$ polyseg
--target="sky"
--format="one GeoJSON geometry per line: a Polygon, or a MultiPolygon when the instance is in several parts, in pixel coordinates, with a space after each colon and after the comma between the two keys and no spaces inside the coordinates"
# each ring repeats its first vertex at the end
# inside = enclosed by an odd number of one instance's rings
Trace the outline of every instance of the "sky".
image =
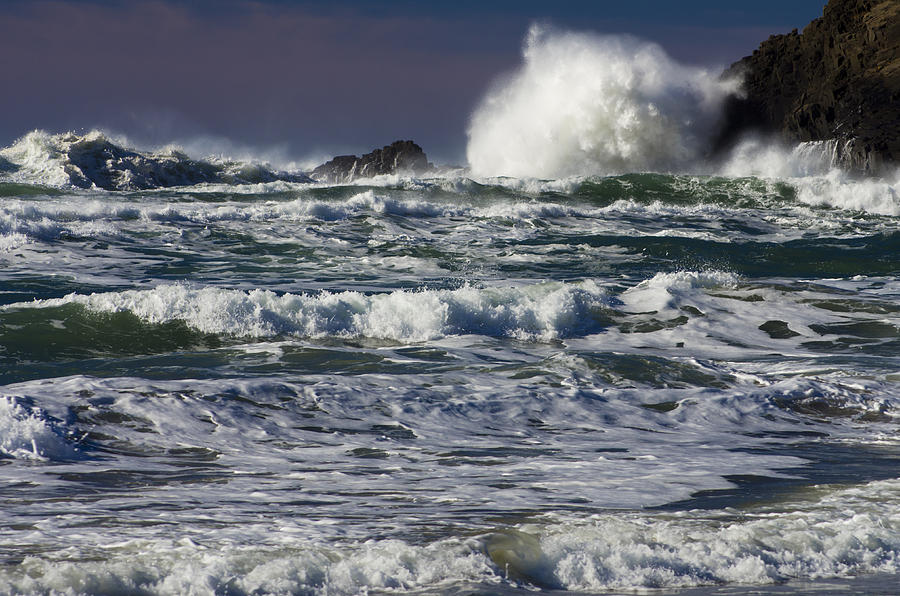
{"type": "Polygon", "coordinates": [[[654,41],[679,61],[719,69],[752,52],[769,35],[803,27],[821,14],[824,0],[614,0],[456,0],[451,2],[403,0],[251,0],[67,0],[0,0],[0,145],[6,146],[34,128],[51,132],[103,130],[125,137],[135,146],[149,148],[175,142],[196,153],[254,154],[277,162],[322,160],[336,154],[365,152],[398,139],[415,139],[436,163],[464,163],[468,118],[492,81],[520,65],[523,39],[531,23],[601,34],[625,33],[654,41]]]}

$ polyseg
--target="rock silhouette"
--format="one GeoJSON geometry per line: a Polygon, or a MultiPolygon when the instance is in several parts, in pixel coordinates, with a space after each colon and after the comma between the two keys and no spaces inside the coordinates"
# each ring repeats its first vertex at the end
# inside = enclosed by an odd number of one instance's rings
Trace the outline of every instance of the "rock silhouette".
{"type": "Polygon", "coordinates": [[[389,145],[359,157],[352,155],[337,156],[331,160],[315,168],[309,175],[318,182],[332,183],[345,183],[355,179],[395,173],[419,175],[434,169],[421,147],[410,140],[398,140],[389,145]]]}

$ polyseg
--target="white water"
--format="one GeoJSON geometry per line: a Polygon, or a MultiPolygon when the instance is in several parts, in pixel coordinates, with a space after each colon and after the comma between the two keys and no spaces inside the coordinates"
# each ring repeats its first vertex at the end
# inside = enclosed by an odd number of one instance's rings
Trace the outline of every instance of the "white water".
{"type": "Polygon", "coordinates": [[[73,437],[67,436],[39,409],[26,408],[13,397],[0,396],[0,457],[4,456],[19,459],[42,461],[49,459],[61,460],[73,457],[78,451],[70,442],[73,437]]]}
{"type": "Polygon", "coordinates": [[[244,162],[215,157],[204,160],[192,160],[179,148],[171,145],[154,152],[141,152],[128,146],[127,140],[111,138],[101,131],[93,130],[83,136],[73,133],[53,134],[36,129],[0,151],[0,159],[4,160],[5,180],[15,182],[56,187],[102,188],[121,190],[191,185],[203,182],[222,181],[233,183],[258,180],[273,181],[282,177],[290,179],[295,177],[283,172],[273,172],[268,164],[253,161],[244,162]]]}
{"type": "Polygon", "coordinates": [[[829,492],[802,494],[778,507],[764,507],[736,516],[728,513],[630,514],[597,515],[586,521],[530,524],[468,539],[449,539],[418,547],[400,540],[368,541],[327,546],[306,542],[287,525],[274,532],[264,526],[246,528],[258,544],[243,544],[235,537],[191,540],[138,539],[116,544],[86,532],[84,538],[95,538],[105,561],[68,562],[26,557],[16,571],[0,579],[0,591],[7,593],[45,593],[66,592],[120,594],[142,591],[164,595],[221,593],[225,589],[239,593],[361,594],[371,590],[438,590],[467,582],[498,585],[504,578],[499,569],[543,586],[589,592],[616,589],[689,587],[724,583],[767,584],[796,577],[815,578],[864,573],[900,571],[900,483],[892,479],[829,492]]]}
{"type": "Polygon", "coordinates": [[[338,188],[289,180],[245,184],[223,181],[134,194],[76,189],[64,144],[108,140],[103,136],[67,139],[37,132],[2,152],[3,181],[46,184],[66,190],[5,188],[0,203],[0,375],[0,469],[9,480],[0,514],[0,594],[355,594],[377,591],[453,592],[553,588],[588,592],[771,582],[900,571],[900,483],[896,481],[900,318],[894,256],[898,179],[854,181],[830,169],[827,145],[786,148],[748,140],[718,171],[698,155],[722,90],[703,73],[676,65],[652,46],[628,39],[534,32],[523,69],[489,96],[509,101],[483,106],[485,170],[423,180],[388,175],[338,188]],[[635,168],[688,170],[728,176],[596,176],[635,168]],[[506,162],[524,177],[501,179],[506,162]],[[549,128],[535,131],[531,108],[549,128]]]}
{"type": "Polygon", "coordinates": [[[897,572],[900,566],[900,483],[893,480],[832,492],[814,490],[797,498],[792,511],[770,506],[738,517],[722,512],[705,519],[697,511],[655,518],[646,515],[596,516],[591,522],[568,524],[548,528],[526,527],[540,532],[542,555],[528,573],[548,578],[546,582],[570,589],[585,590],[621,589],[637,585],[648,587],[682,587],[717,583],[765,584],[793,577],[819,577],[878,571],[897,572]]]}
{"type": "Polygon", "coordinates": [[[657,45],[625,36],[549,31],[533,25],[525,42],[522,67],[497,81],[475,110],[469,124],[467,156],[472,173],[480,177],[496,176],[562,178],[577,176],[603,176],[632,172],[692,172],[737,177],[753,176],[787,180],[799,189],[798,199],[805,203],[886,215],[900,215],[900,170],[881,179],[854,180],[835,166],[836,141],[802,143],[790,148],[773,139],[750,138],[738,144],[721,164],[708,162],[707,150],[720,118],[723,99],[738,89],[740,80],[723,80],[714,72],[677,63],[657,45]]]}
{"type": "Polygon", "coordinates": [[[519,288],[463,288],[456,290],[395,291],[388,294],[365,295],[359,292],[323,293],[316,295],[280,295],[262,289],[245,292],[212,288],[192,289],[183,285],[160,286],[155,289],[85,296],[73,294],[61,299],[7,306],[2,308],[52,307],[70,303],[83,304],[96,313],[128,311],[153,324],[180,319],[201,332],[257,337],[290,334],[306,337],[339,336],[422,341],[450,335],[478,333],[489,336],[548,340],[591,328],[591,309],[603,306],[605,293],[590,280],[579,284],[549,283],[519,288]]]}
{"type": "MultiPolygon", "coordinates": [[[[198,331],[235,337],[268,338],[284,335],[309,338],[335,337],[344,338],[362,337],[417,342],[471,334],[500,338],[545,341],[606,333],[618,336],[612,341],[620,347],[658,343],[660,347],[689,341],[693,353],[713,357],[733,351],[738,355],[749,349],[778,351],[783,354],[806,353],[800,344],[830,335],[809,325],[843,325],[849,317],[817,307],[816,302],[829,300],[827,283],[818,291],[781,291],[748,287],[734,274],[722,271],[684,272],[658,274],[614,295],[593,280],[571,283],[551,282],[511,286],[466,286],[453,290],[397,290],[385,293],[366,294],[358,291],[282,294],[260,289],[246,291],[175,284],[158,286],[152,289],[90,294],[71,294],[62,298],[0,305],[0,312],[55,308],[70,304],[80,305],[95,313],[130,312],[151,325],[179,320],[198,331]],[[652,335],[621,333],[611,320],[649,323],[674,319],[688,312],[694,315],[671,329],[657,329],[652,335]],[[791,338],[771,338],[759,327],[774,318],[786,321],[795,335],[791,338]],[[735,334],[748,344],[737,350],[727,344],[735,334]]],[[[892,314],[856,312],[851,321],[879,326],[883,337],[900,336],[900,324],[892,314]]],[[[877,300],[881,292],[897,291],[889,285],[873,291],[864,287],[871,280],[861,280],[856,295],[877,300]]]]}
{"type": "MultiPolygon", "coordinates": [[[[326,221],[351,217],[365,211],[421,217],[455,216],[532,218],[592,216],[600,212],[550,203],[479,206],[459,204],[460,195],[477,194],[486,184],[532,194],[576,191],[588,176],[637,171],[669,170],[737,177],[759,176],[771,184],[781,180],[796,188],[799,203],[885,215],[900,215],[900,171],[880,178],[857,179],[834,167],[834,142],[802,143],[791,149],[771,140],[749,139],[737,145],[721,165],[704,164],[700,152],[719,102],[728,85],[698,82],[709,74],[698,70],[687,76],[656,48],[625,38],[600,38],[535,33],[527,57],[535,52],[535,65],[528,61],[521,80],[495,97],[489,96],[475,114],[470,132],[470,171],[450,172],[446,178],[423,180],[390,175],[357,181],[352,185],[455,193],[457,201],[395,200],[367,190],[341,203],[304,198],[288,202],[208,208],[204,206],[146,205],[123,208],[80,198],[27,206],[26,212],[17,211],[18,200],[5,200],[0,207],[0,251],[15,249],[33,236],[50,239],[63,232],[82,233],[73,223],[106,217],[151,219],[184,218],[197,222],[313,218],[326,221]],[[673,94],[672,105],[691,105],[691,97],[703,116],[655,114],[665,102],[653,100],[640,109],[619,98],[601,106],[567,105],[578,100],[592,104],[607,96],[596,90],[559,89],[559,97],[550,97],[549,87],[564,83],[579,86],[581,61],[606,60],[606,52],[624,52],[632,44],[639,48],[635,64],[624,63],[609,72],[623,76],[619,84],[647,84],[658,92],[673,94]],[[565,73],[572,67],[579,75],[545,84],[540,94],[527,87],[531,78],[545,75],[537,66],[565,73]],[[558,116],[540,119],[540,130],[534,129],[533,105],[520,106],[513,100],[538,101],[543,97],[547,105],[540,108],[558,116]],[[571,45],[584,48],[562,67],[542,64],[571,45]],[[707,89],[695,97],[677,84],[660,79],[663,75],[691,79],[690,89],[707,89]],[[592,109],[603,115],[605,124],[622,128],[615,132],[603,131],[586,116],[592,109]],[[570,111],[581,116],[561,116],[570,111]],[[511,174],[522,178],[496,177],[511,174]]],[[[108,143],[122,143],[116,150],[125,153],[136,152],[123,141],[95,131],[83,136],[34,131],[0,152],[9,165],[0,180],[72,190],[82,185],[97,189],[93,181],[105,180],[124,191],[158,177],[167,184],[187,184],[193,194],[230,192],[236,195],[301,192],[320,186],[296,181],[302,179],[302,173],[273,172],[266,163],[232,160],[221,157],[193,160],[175,147],[122,159],[108,157],[103,152],[108,143]],[[201,173],[190,168],[212,168],[209,182],[190,185],[201,173]]],[[[636,102],[648,90],[621,91],[636,102]]]]}
{"type": "Polygon", "coordinates": [[[479,175],[554,178],[576,175],[606,175],[628,172],[680,170],[698,161],[714,128],[723,99],[737,87],[734,81],[720,81],[714,72],[688,67],[671,60],[658,45],[623,36],[608,36],[548,31],[534,25],[528,34],[523,55],[524,64],[517,72],[498,82],[477,107],[470,122],[467,155],[472,171],[479,175]]]}
{"type": "Polygon", "coordinates": [[[833,141],[801,143],[791,149],[777,142],[755,138],[746,140],[735,147],[726,161],[718,168],[717,173],[726,176],[751,176],[786,180],[796,188],[798,201],[811,205],[859,211],[883,215],[900,215],[900,168],[879,178],[859,178],[851,176],[836,165],[837,143],[833,141]]]}

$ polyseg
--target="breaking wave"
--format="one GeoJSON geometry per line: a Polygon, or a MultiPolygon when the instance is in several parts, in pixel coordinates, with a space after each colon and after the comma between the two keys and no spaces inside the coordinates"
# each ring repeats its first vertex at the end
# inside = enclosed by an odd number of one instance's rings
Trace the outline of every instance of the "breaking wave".
{"type": "Polygon", "coordinates": [[[684,66],[670,59],[659,46],[628,37],[555,32],[532,26],[525,43],[523,67],[488,93],[471,117],[467,155],[471,167],[476,174],[554,178],[575,175],[603,175],[637,171],[681,169],[697,161],[714,131],[724,98],[737,87],[735,81],[722,81],[711,71],[684,66]]]}
{"type": "Polygon", "coordinates": [[[66,433],[40,409],[27,408],[15,398],[0,395],[0,457],[40,461],[70,459],[76,454],[77,450],[67,437],[66,433]]]}
{"type": "Polygon", "coordinates": [[[263,290],[242,291],[213,288],[192,289],[182,285],[160,286],[154,289],[83,295],[71,294],[63,298],[10,305],[4,308],[53,308],[75,303],[97,313],[129,312],[153,325],[178,320],[201,332],[246,337],[269,337],[285,334],[306,337],[365,337],[406,341],[423,341],[451,335],[478,334],[497,337],[547,340],[598,329],[599,325],[591,313],[603,305],[606,292],[591,281],[569,284],[552,282],[517,288],[476,288],[467,286],[456,290],[395,291],[390,293],[369,295],[352,291],[313,295],[279,294],[263,290]]]}
{"type": "Polygon", "coordinates": [[[309,178],[301,174],[276,171],[263,164],[220,159],[200,160],[192,159],[179,149],[168,148],[158,152],[141,152],[118,144],[99,131],[92,131],[84,135],[69,133],[52,135],[42,131],[33,131],[0,152],[0,170],[9,181],[52,186],[125,191],[213,183],[238,184],[269,182],[280,180],[292,182],[312,182],[309,178]]]}
{"type": "Polygon", "coordinates": [[[900,215],[900,171],[865,180],[852,177],[839,167],[842,150],[840,141],[817,141],[788,146],[773,138],[749,136],[722,155],[712,155],[710,149],[721,120],[723,102],[728,95],[738,92],[740,80],[724,80],[713,71],[678,64],[657,45],[626,36],[563,32],[532,26],[526,39],[521,68],[496,83],[473,112],[469,125],[467,155],[472,174],[479,177],[500,176],[559,179],[576,176],[604,176],[641,172],[669,172],[788,180],[797,188],[799,201],[814,205],[856,210],[883,215],[900,215]]]}
{"type": "Polygon", "coordinates": [[[445,539],[418,546],[399,540],[380,540],[327,547],[305,544],[292,534],[272,532],[259,539],[283,541],[282,545],[252,546],[227,543],[214,546],[185,539],[180,541],[136,540],[107,547],[111,560],[75,562],[44,560],[30,556],[0,576],[0,589],[6,593],[116,593],[177,594],[206,592],[245,594],[358,594],[373,591],[444,590],[455,593],[464,586],[498,587],[506,582],[532,589],[539,587],[588,592],[710,586],[724,583],[769,585],[794,579],[804,580],[900,570],[900,521],[897,480],[887,480],[824,494],[820,501],[796,502],[796,511],[786,512],[766,507],[740,517],[694,511],[671,516],[604,514],[582,522],[518,526],[467,539],[445,539]]]}
{"type": "MultiPolygon", "coordinates": [[[[878,178],[858,179],[835,166],[835,142],[804,142],[792,148],[761,139],[748,139],[737,145],[721,164],[703,163],[699,153],[702,142],[697,126],[708,132],[710,123],[697,124],[705,118],[664,115],[653,101],[640,108],[606,98],[633,116],[644,110],[649,116],[649,133],[639,119],[612,114],[610,106],[595,106],[608,126],[623,127],[615,131],[601,131],[585,106],[566,107],[582,116],[565,118],[548,104],[546,114],[530,115],[534,106],[506,105],[490,96],[473,118],[469,147],[471,171],[447,172],[443,178],[420,180],[389,175],[354,182],[362,191],[342,201],[305,193],[313,181],[302,173],[279,171],[261,163],[220,158],[194,159],[174,147],[155,152],[142,152],[118,143],[97,131],[82,135],[34,131],[0,152],[0,196],[11,197],[0,213],[0,252],[18,247],[32,237],[49,238],[60,235],[59,215],[66,221],[111,213],[113,217],[145,217],[152,220],[180,217],[200,221],[239,220],[279,217],[345,219],[366,211],[416,217],[471,215],[478,217],[544,217],[593,216],[598,212],[545,201],[521,203],[521,194],[565,193],[609,195],[598,207],[615,200],[652,197],[665,203],[701,204],[711,202],[725,204],[759,198],[764,206],[785,201],[890,216],[900,215],[900,171],[878,178]],[[223,207],[148,205],[136,209],[99,205],[95,199],[77,204],[65,197],[19,213],[20,197],[36,194],[54,196],[63,188],[126,191],[187,186],[197,193],[231,192],[269,198],[283,192],[297,193],[295,201],[223,207]],[[383,190],[418,190],[426,196],[404,201],[374,193],[383,190]],[[613,173],[666,170],[698,172],[701,176],[645,174],[609,175],[613,173]],[[670,133],[679,140],[673,145],[656,141],[670,133]],[[521,178],[495,177],[510,173],[521,178]],[[476,199],[473,206],[459,199],[476,199]]],[[[719,101],[709,89],[696,96],[677,86],[682,102],[671,101],[671,105],[695,105],[704,113],[719,101]]],[[[560,41],[531,42],[548,46],[585,43],[584,54],[609,49],[594,38],[569,34],[560,41]]],[[[559,92],[566,101],[589,100],[593,93],[559,92]]],[[[516,84],[523,101],[540,101],[524,88],[525,80],[516,84]]],[[[630,82],[657,77],[646,74],[626,77],[630,82]]],[[[622,51],[632,40],[612,38],[622,51]]],[[[562,52],[541,47],[534,52],[562,52]]],[[[662,50],[648,46],[650,56],[662,50]]],[[[642,97],[636,90],[627,97],[642,97]]]]}
{"type": "Polygon", "coordinates": [[[727,514],[707,520],[691,512],[666,521],[649,519],[645,516],[596,516],[592,522],[552,526],[541,532],[540,541],[513,540],[513,564],[519,563],[521,575],[539,580],[541,584],[581,591],[645,588],[679,588],[727,583],[748,584],[770,584],[794,578],[834,577],[867,572],[896,572],[900,566],[900,540],[897,533],[900,516],[896,511],[898,481],[890,480],[822,495],[820,503],[800,503],[796,511],[786,512],[773,508],[755,512],[739,520],[729,519],[727,514]]]}

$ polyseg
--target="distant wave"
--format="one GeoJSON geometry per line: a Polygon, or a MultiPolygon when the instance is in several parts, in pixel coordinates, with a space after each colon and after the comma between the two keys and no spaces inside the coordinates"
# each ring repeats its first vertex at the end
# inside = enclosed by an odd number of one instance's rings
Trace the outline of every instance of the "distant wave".
{"type": "MultiPolygon", "coordinates": [[[[189,194],[196,199],[228,191],[233,199],[224,203],[189,199],[172,201],[146,196],[139,202],[126,204],[99,200],[96,195],[77,200],[46,187],[0,182],[0,254],[33,241],[53,241],[68,237],[108,237],[169,222],[202,225],[237,222],[292,226],[301,223],[331,222],[362,217],[400,217],[412,220],[443,220],[462,217],[476,221],[505,220],[511,223],[530,225],[535,221],[568,220],[568,225],[589,229],[591,219],[608,220],[616,214],[651,218],[706,217],[712,219],[734,216],[736,209],[758,209],[777,217],[787,209],[802,217],[810,206],[817,209],[822,222],[845,216],[827,214],[821,209],[836,209],[886,216],[900,216],[900,179],[854,179],[836,170],[823,175],[786,179],[653,174],[649,173],[602,177],[572,177],[556,180],[460,177],[423,180],[388,177],[357,182],[341,189],[278,182],[237,186],[218,183],[191,187],[189,194]],[[48,195],[38,202],[22,198],[29,194],[48,195]]],[[[673,226],[664,233],[674,236],[688,231],[673,226]]],[[[885,221],[878,228],[892,233],[896,227],[885,221]]]]}
{"type": "Polygon", "coordinates": [[[276,171],[263,164],[218,159],[204,160],[192,159],[180,150],[171,148],[158,152],[143,152],[118,144],[99,131],[92,131],[84,135],[69,133],[51,135],[43,131],[33,131],[0,152],[0,180],[60,187],[94,188],[125,191],[213,183],[238,184],[271,182],[279,180],[294,182],[312,182],[303,174],[276,171]]]}

